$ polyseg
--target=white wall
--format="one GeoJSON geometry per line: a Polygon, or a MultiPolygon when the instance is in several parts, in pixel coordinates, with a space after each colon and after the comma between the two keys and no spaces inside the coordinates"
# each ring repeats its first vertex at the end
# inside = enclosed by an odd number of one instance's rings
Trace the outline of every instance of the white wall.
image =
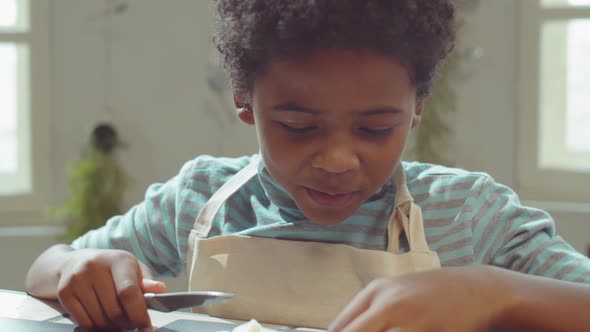
{"type": "Polygon", "coordinates": [[[458,108],[455,116],[454,140],[452,148],[457,166],[472,170],[478,170],[488,172],[498,181],[510,186],[515,185],[514,164],[517,101],[518,61],[519,5],[517,1],[507,0],[497,0],[493,1],[481,1],[478,9],[466,15],[458,47],[462,50],[473,48],[481,48],[483,55],[481,59],[472,61],[464,66],[457,80],[458,108]]]}
{"type": "MultiPolygon", "coordinates": [[[[134,184],[126,198],[127,206],[140,200],[146,187],[154,181],[162,181],[174,175],[183,162],[199,154],[236,155],[257,151],[254,131],[232,119],[229,108],[221,108],[218,100],[209,91],[205,81],[207,65],[213,50],[210,41],[213,17],[208,1],[180,0],[139,0],[120,2],[130,4],[126,11],[112,18],[112,58],[110,112],[105,112],[105,20],[100,16],[105,9],[103,1],[85,0],[53,0],[52,19],[52,143],[53,203],[63,202],[67,195],[64,172],[67,163],[75,159],[85,135],[97,121],[112,120],[131,147],[120,154],[123,166],[133,175],[134,184]]],[[[499,181],[511,186],[516,185],[514,166],[517,100],[519,28],[518,2],[510,0],[482,1],[480,7],[467,18],[460,47],[480,47],[485,51],[482,59],[466,66],[458,86],[459,97],[451,152],[458,166],[489,172],[499,181]]],[[[22,289],[23,274],[34,258],[55,239],[53,235],[18,235],[0,230],[0,263],[12,267],[0,273],[0,288],[22,289]],[[19,253],[18,259],[14,260],[14,251],[19,253]]],[[[559,232],[579,250],[585,252],[590,232],[589,212],[555,211],[559,232]]],[[[172,289],[184,288],[184,280],[172,281],[172,289]]]]}
{"type": "Polygon", "coordinates": [[[68,197],[65,186],[65,165],[77,157],[82,141],[97,121],[112,121],[130,147],[119,154],[122,165],[133,176],[134,184],[127,196],[127,203],[131,204],[140,200],[146,187],[155,181],[162,181],[174,176],[184,162],[200,154],[238,155],[257,152],[254,131],[238,122],[232,112],[231,98],[226,98],[226,108],[219,107],[220,103],[210,92],[206,83],[206,68],[214,48],[211,42],[214,19],[210,1],[176,0],[163,2],[158,0],[118,1],[129,4],[127,10],[112,17],[109,30],[108,18],[101,14],[105,11],[104,1],[54,0],[53,13],[53,124],[53,172],[56,203],[68,197]],[[105,68],[105,48],[110,44],[112,69],[105,68]],[[105,45],[105,32],[109,35],[110,43],[105,45]]]}

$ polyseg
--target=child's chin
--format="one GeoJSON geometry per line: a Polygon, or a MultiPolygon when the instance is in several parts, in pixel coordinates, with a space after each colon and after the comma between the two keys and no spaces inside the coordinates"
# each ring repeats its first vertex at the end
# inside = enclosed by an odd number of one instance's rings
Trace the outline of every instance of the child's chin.
{"type": "Polygon", "coordinates": [[[315,211],[308,214],[304,213],[310,221],[316,224],[323,225],[336,225],[341,223],[348,218],[351,214],[342,215],[339,212],[337,216],[332,210],[331,214],[329,211],[323,212],[315,211]]]}

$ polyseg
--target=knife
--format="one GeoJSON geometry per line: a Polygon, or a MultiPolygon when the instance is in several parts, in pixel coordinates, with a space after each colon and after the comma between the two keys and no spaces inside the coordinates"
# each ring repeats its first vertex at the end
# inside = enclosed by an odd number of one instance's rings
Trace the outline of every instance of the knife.
{"type": "Polygon", "coordinates": [[[162,293],[157,294],[153,293],[145,293],[144,298],[149,309],[165,312],[174,311],[183,308],[203,306],[219,303],[230,299],[235,295],[233,294],[220,292],[206,291],[193,291],[189,292],[184,292],[162,293]]]}

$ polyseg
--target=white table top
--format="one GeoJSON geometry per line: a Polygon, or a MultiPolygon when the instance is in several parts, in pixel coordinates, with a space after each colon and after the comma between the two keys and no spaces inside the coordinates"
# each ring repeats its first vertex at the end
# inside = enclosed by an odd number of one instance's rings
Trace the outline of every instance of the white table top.
{"type": "MultiPolygon", "coordinates": [[[[74,324],[67,318],[63,317],[63,311],[58,301],[51,301],[41,300],[30,296],[25,293],[0,289],[0,317],[7,318],[25,319],[39,321],[48,321],[56,323],[74,324]]],[[[212,317],[205,315],[178,311],[166,313],[150,310],[149,312],[154,328],[161,327],[172,322],[180,319],[207,322],[234,323],[237,322],[212,317]]]]}

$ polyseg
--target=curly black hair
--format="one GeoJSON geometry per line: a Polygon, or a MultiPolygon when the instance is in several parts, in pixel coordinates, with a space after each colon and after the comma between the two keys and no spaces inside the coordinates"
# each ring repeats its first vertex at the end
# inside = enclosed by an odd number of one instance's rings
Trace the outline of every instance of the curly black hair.
{"type": "Polygon", "coordinates": [[[214,40],[224,59],[225,67],[230,73],[234,88],[240,97],[247,100],[254,81],[271,58],[305,55],[321,49],[363,49],[397,57],[409,71],[419,98],[427,97],[441,64],[455,44],[455,10],[451,0],[214,0],[218,15],[214,40]]]}

